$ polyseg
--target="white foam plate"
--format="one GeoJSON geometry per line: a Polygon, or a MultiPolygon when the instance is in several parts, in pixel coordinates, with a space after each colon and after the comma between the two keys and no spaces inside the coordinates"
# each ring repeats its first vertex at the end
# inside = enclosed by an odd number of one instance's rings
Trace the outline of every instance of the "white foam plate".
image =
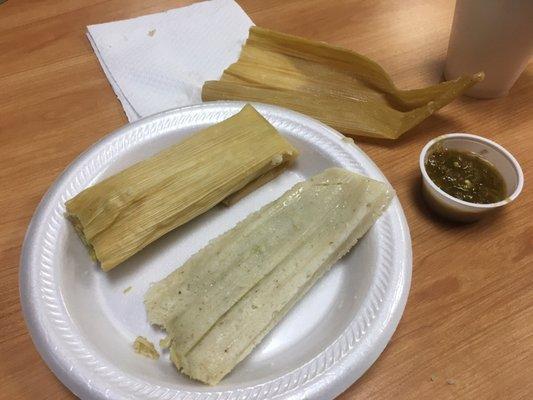
{"type": "Polygon", "coordinates": [[[86,399],[191,399],[199,400],[330,399],[339,394],[363,374],[381,353],[395,330],[404,308],[409,289],[412,263],[409,230],[400,204],[397,198],[368,233],[289,313],[237,368],[213,388],[191,380],[176,371],[165,352],[156,362],[134,353],[131,343],[141,334],[156,343],[164,334],[148,324],[143,305],[143,296],[150,283],[164,277],[212,239],[230,228],[253,211],[276,198],[298,181],[305,179],[331,166],[343,167],[382,181],[387,180],[373,162],[357,147],[337,132],[321,123],[304,115],[277,107],[257,104],[257,109],[300,150],[301,154],[291,169],[231,207],[219,206],[163,237],[109,273],[102,272],[92,260],[71,226],[64,217],[64,203],[83,189],[153,154],[198,130],[228,118],[243,107],[241,102],[215,102],[168,111],[125,126],[98,142],[74,161],[52,186],[42,200],[29,226],[23,248],[20,273],[20,293],[25,318],[36,347],[56,376],[79,397],[86,399]]]}

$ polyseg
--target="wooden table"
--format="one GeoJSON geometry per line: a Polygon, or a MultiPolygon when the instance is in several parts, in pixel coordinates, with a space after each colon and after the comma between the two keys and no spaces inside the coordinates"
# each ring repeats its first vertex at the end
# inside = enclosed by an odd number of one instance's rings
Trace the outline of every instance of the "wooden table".
{"type": "MultiPolygon", "coordinates": [[[[392,143],[358,142],[391,180],[405,209],[413,241],[414,260],[412,286],[404,316],[388,347],[365,375],[342,395],[339,399],[533,399],[533,203],[532,189],[533,175],[533,69],[530,65],[506,98],[482,101],[466,98],[457,100],[400,140],[392,143]],[[457,225],[434,217],[421,201],[418,156],[423,145],[438,134],[460,131],[473,132],[497,141],[512,152],[522,165],[527,185],[518,200],[494,218],[469,225],[457,225]]],[[[138,16],[176,7],[188,2],[164,0],[135,0],[123,1],[95,0],[43,1],[9,0],[0,6],[0,267],[0,397],[7,399],[66,399],[74,396],[55,378],[34,349],[21,314],[18,289],[19,254],[27,225],[42,195],[59,174],[79,153],[127,120],[85,36],[85,25],[138,16]]],[[[440,80],[453,11],[452,1],[414,1],[242,0],[241,5],[258,25],[343,46],[364,53],[384,65],[401,87],[414,87],[440,80]]]]}

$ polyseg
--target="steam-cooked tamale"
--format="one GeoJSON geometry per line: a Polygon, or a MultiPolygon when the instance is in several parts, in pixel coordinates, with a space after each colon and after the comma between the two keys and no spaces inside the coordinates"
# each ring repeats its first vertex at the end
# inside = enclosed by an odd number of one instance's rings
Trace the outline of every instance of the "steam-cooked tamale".
{"type": "Polygon", "coordinates": [[[108,271],[166,233],[206,211],[230,196],[238,196],[241,191],[247,192],[248,185],[255,186],[285,167],[297,157],[297,150],[265,119],[250,105],[246,105],[239,113],[224,121],[203,130],[99,183],[84,190],[66,203],[67,214],[80,236],[104,271],[108,271]]]}
{"type": "Polygon", "coordinates": [[[168,336],[164,343],[169,346],[172,360],[179,369],[193,378],[209,384],[215,384],[234,368],[248,354],[320,277],[361,238],[387,207],[395,192],[388,185],[340,168],[331,168],[295,186],[278,199],[252,214],[229,231],[215,239],[193,256],[180,268],[150,288],[145,297],[145,304],[150,322],[162,326],[167,332],[168,336]]]}

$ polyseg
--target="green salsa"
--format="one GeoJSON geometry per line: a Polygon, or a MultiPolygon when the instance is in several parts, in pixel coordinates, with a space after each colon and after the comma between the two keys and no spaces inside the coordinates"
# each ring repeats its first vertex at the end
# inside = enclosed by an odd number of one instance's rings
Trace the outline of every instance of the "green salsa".
{"type": "Polygon", "coordinates": [[[431,179],[440,189],[454,197],[471,203],[486,204],[498,202],[506,198],[506,189],[504,180],[500,173],[491,163],[472,153],[443,148],[437,148],[428,158],[425,164],[426,171],[431,179]]]}

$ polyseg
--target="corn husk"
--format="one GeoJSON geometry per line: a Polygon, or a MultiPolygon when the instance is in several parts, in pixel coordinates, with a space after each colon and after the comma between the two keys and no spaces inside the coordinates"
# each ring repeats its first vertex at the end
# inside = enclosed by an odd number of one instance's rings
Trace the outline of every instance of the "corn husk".
{"type": "Polygon", "coordinates": [[[138,163],[115,175],[85,190],[66,203],[67,214],[80,236],[104,271],[108,271],[169,231],[187,222],[227,198],[234,199],[250,190],[248,186],[255,187],[274,175],[268,173],[273,170],[278,171],[291,163],[297,155],[296,149],[285,139],[251,105],[246,105],[238,114],[218,124],[214,125],[195,134],[148,159],[138,163]]]}
{"type": "Polygon", "coordinates": [[[190,377],[212,385],[217,383],[247,355],[322,275],[358,241],[387,207],[393,196],[393,191],[388,185],[339,168],[331,168],[305,182],[298,184],[278,199],[252,214],[229,231],[214,240],[193,256],[180,268],[161,281],[151,286],[144,299],[149,321],[164,328],[168,335],[163,345],[170,346],[171,359],[178,368],[190,377]]]}
{"type": "Polygon", "coordinates": [[[237,62],[227,68],[219,81],[208,81],[203,85],[202,100],[245,100],[280,105],[312,116],[348,135],[360,135],[380,138],[395,139],[450,102],[483,78],[483,73],[459,78],[421,89],[401,90],[396,87],[387,73],[375,62],[355,52],[321,43],[252,26],[249,36],[237,62]]]}

